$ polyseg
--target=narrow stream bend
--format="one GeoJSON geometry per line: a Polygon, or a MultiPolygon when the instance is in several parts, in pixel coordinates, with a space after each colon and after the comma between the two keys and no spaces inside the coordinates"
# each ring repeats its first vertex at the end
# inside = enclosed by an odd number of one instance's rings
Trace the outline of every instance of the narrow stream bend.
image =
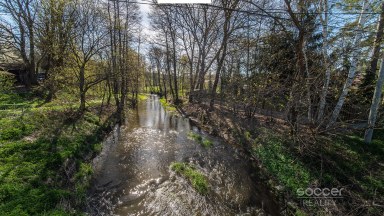
{"type": "Polygon", "coordinates": [[[189,119],[177,116],[165,111],[161,105],[157,96],[151,95],[146,101],[140,102],[138,108],[129,115],[127,126],[117,128],[114,132],[105,142],[103,152],[94,161],[95,174],[91,189],[88,196],[88,215],[270,215],[276,215],[277,210],[267,193],[265,188],[252,180],[245,160],[238,156],[234,148],[217,138],[209,136],[191,124],[189,119]],[[205,195],[199,194],[186,179],[170,170],[170,164],[175,161],[191,163],[209,179],[209,192],[205,195]],[[191,130],[213,141],[213,147],[205,148],[187,137],[191,130]]]}

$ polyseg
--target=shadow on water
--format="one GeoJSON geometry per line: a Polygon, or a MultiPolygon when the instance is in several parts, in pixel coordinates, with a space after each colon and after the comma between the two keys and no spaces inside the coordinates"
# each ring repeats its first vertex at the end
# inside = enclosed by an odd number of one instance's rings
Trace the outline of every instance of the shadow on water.
{"type": "Polygon", "coordinates": [[[139,103],[138,108],[129,114],[128,123],[123,127],[115,129],[105,142],[103,151],[94,161],[95,172],[92,187],[89,192],[88,203],[88,214],[93,215],[256,215],[265,214],[277,215],[279,208],[269,195],[265,187],[251,179],[247,162],[241,158],[231,146],[226,144],[221,140],[210,136],[201,131],[190,123],[189,119],[166,112],[155,95],[151,95],[147,100],[139,103]],[[187,180],[170,170],[170,164],[175,161],[189,163],[194,166],[207,177],[209,184],[209,193],[205,195],[199,194],[190,184],[187,180]],[[205,148],[187,137],[191,130],[212,141],[214,145],[210,148],[205,148]]]}

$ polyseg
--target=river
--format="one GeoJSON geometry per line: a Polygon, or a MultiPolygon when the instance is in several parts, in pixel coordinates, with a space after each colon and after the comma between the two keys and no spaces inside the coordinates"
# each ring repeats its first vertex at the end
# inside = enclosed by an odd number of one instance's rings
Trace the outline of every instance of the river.
{"type": "Polygon", "coordinates": [[[148,99],[139,103],[138,108],[129,113],[127,125],[121,127],[117,127],[105,141],[103,151],[94,161],[94,176],[87,200],[88,206],[88,215],[221,215],[278,215],[277,205],[272,200],[264,184],[252,178],[249,164],[235,148],[218,138],[210,136],[191,124],[189,119],[164,110],[157,96],[151,94],[148,99]],[[195,190],[187,179],[171,170],[169,165],[173,162],[184,162],[193,166],[207,178],[209,183],[208,194],[202,195],[195,190]],[[188,136],[192,131],[213,142],[213,146],[208,148],[199,144],[188,136]]]}

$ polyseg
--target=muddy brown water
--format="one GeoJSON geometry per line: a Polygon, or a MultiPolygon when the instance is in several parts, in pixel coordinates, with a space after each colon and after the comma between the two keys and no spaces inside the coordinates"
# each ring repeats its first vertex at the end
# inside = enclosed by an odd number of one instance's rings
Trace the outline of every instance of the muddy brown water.
{"type": "Polygon", "coordinates": [[[129,114],[127,124],[123,127],[116,127],[112,134],[105,140],[103,151],[94,161],[94,167],[95,171],[92,185],[87,198],[87,211],[89,215],[208,215],[278,215],[278,207],[263,184],[251,178],[249,164],[238,152],[235,148],[227,144],[223,140],[210,136],[191,124],[189,119],[165,111],[161,105],[157,96],[151,95],[147,100],[139,103],[138,108],[129,114]],[[173,172],[170,168],[171,162],[184,162],[189,163],[195,167],[207,177],[209,184],[209,192],[205,195],[199,194],[185,178],[173,172]],[[213,142],[213,147],[205,148],[188,138],[188,134],[192,131],[213,142]]]}

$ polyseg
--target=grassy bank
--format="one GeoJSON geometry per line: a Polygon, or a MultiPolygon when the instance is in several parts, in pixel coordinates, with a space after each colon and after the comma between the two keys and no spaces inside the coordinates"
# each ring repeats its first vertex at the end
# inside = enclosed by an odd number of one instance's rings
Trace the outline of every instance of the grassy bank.
{"type": "Polygon", "coordinates": [[[277,134],[267,128],[260,130],[257,138],[252,141],[252,153],[259,161],[262,168],[264,168],[273,180],[272,185],[278,185],[282,186],[285,196],[297,202],[298,208],[302,214],[316,212],[320,215],[330,213],[334,214],[373,215],[379,215],[382,210],[380,206],[384,202],[382,194],[384,193],[384,168],[382,163],[384,160],[384,145],[382,133],[378,132],[373,143],[369,145],[365,144],[360,134],[352,135],[340,135],[332,137],[328,136],[319,136],[315,143],[294,144],[292,140],[287,139],[281,134],[277,134]],[[300,188],[304,189],[309,188],[343,188],[342,199],[333,200],[334,204],[325,207],[317,204],[312,205],[303,205],[303,201],[297,192],[300,188]]]}
{"type": "Polygon", "coordinates": [[[0,209],[1,215],[79,215],[84,204],[86,191],[92,172],[90,161],[101,149],[101,142],[105,134],[111,127],[110,120],[104,112],[100,119],[98,109],[91,104],[88,111],[81,115],[76,112],[73,103],[68,103],[63,99],[58,99],[48,103],[29,95],[7,94],[0,97],[1,116],[0,123],[0,209]]]}
{"type": "MultiPolygon", "coordinates": [[[[363,131],[351,131],[333,135],[329,134],[307,134],[300,137],[295,141],[280,121],[266,122],[263,116],[257,119],[252,119],[253,124],[249,124],[250,120],[243,116],[226,114],[217,110],[205,115],[204,106],[188,105],[182,108],[187,114],[194,118],[201,127],[218,135],[234,145],[245,149],[254,162],[254,175],[268,183],[270,189],[280,201],[284,215],[381,215],[384,199],[382,195],[384,191],[384,130],[375,130],[373,143],[368,145],[362,140],[363,131]],[[324,207],[324,203],[305,203],[303,197],[298,193],[301,189],[306,190],[307,188],[314,189],[335,188],[343,190],[341,199],[327,199],[328,205],[324,207]]],[[[202,138],[192,134],[193,139],[201,142],[202,138]]]]}

